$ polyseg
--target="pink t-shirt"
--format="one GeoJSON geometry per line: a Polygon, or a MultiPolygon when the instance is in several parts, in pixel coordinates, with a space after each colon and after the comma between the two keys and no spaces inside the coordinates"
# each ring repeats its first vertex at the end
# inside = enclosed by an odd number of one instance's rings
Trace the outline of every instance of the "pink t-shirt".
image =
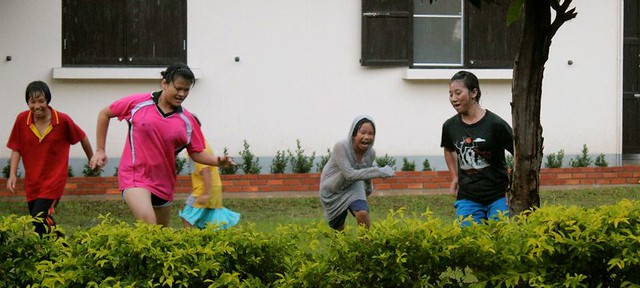
{"type": "Polygon", "coordinates": [[[153,95],[158,93],[145,93],[132,95],[113,102],[110,106],[110,110],[120,121],[124,120],[128,121],[129,128],[127,139],[118,168],[119,190],[137,187],[145,188],[155,195],[167,201],[172,201],[174,197],[174,189],[176,181],[176,155],[185,147],[190,154],[200,152],[205,149],[205,141],[199,126],[193,116],[185,108],[180,108],[176,111],[165,115],[156,105],[157,101],[153,95]]]}

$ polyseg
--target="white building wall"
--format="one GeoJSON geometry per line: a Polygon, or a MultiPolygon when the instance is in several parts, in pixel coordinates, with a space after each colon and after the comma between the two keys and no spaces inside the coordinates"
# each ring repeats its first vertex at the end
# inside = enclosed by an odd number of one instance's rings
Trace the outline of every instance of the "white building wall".
{"type": "MultiPolygon", "coordinates": [[[[204,132],[218,153],[226,146],[232,156],[237,156],[245,139],[257,157],[272,157],[279,150],[295,150],[296,139],[300,139],[303,149],[322,156],[336,141],[346,137],[352,118],[361,113],[370,114],[376,121],[378,133],[375,146],[379,155],[423,157],[441,157],[440,136],[442,122],[455,113],[448,102],[448,79],[458,69],[429,71],[440,79],[405,79],[406,73],[425,73],[404,68],[370,68],[360,66],[360,1],[324,0],[311,1],[289,0],[260,1],[256,0],[223,1],[217,0],[189,0],[188,5],[188,64],[202,73],[184,106],[201,117],[204,132]]],[[[546,152],[554,152],[564,149],[567,154],[577,154],[586,143],[591,152],[617,156],[621,153],[621,1],[582,0],[574,3],[579,14],[577,18],[565,24],[554,38],[544,81],[542,112],[546,152]]],[[[24,100],[24,89],[31,80],[43,80],[50,84],[53,95],[52,106],[70,115],[88,134],[94,146],[97,112],[115,100],[129,94],[159,89],[160,80],[150,79],[53,79],[53,68],[61,67],[61,0],[0,0],[0,96],[6,113],[0,114],[0,140],[5,144],[17,113],[28,108],[24,100]]],[[[510,121],[511,79],[487,79],[490,72],[477,70],[483,94],[481,105],[510,121]]],[[[106,153],[117,162],[125,140],[126,124],[111,120],[106,153]]],[[[84,158],[81,146],[75,145],[70,153],[72,158],[84,158]]],[[[6,159],[11,152],[6,148],[0,150],[0,158],[6,159]]]]}

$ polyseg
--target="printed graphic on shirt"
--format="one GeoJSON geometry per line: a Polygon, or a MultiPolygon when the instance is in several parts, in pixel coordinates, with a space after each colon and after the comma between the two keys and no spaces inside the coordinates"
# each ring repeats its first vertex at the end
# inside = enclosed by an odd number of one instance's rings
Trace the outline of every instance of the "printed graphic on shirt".
{"type": "Polygon", "coordinates": [[[462,170],[471,171],[476,170],[480,170],[490,166],[489,161],[491,157],[491,151],[480,151],[478,147],[480,144],[486,142],[486,140],[482,138],[471,139],[471,137],[465,136],[460,142],[456,143],[459,165],[462,170]]]}

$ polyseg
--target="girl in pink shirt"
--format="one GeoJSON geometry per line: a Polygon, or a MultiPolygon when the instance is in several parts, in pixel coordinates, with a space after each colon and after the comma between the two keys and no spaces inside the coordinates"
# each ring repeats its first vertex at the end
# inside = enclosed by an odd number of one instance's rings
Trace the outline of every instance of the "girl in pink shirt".
{"type": "Polygon", "coordinates": [[[114,102],[100,111],[97,126],[97,148],[91,160],[91,167],[104,167],[107,161],[105,150],[106,137],[110,119],[116,117],[121,121],[126,120],[129,128],[127,139],[118,168],[119,189],[122,191],[124,200],[133,212],[135,218],[151,224],[160,224],[168,227],[176,180],[176,169],[175,164],[176,156],[181,150],[186,148],[191,158],[198,163],[215,166],[235,165],[231,158],[215,156],[205,152],[205,141],[199,126],[194,118],[181,104],[188,96],[190,89],[195,82],[194,74],[187,65],[178,62],[162,72],[161,90],[156,92],[130,95],[114,102]]]}

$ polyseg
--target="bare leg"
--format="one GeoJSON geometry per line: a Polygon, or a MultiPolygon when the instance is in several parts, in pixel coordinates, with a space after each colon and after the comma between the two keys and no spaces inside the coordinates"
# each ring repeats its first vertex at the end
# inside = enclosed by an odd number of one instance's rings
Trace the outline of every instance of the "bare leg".
{"type": "Polygon", "coordinates": [[[142,220],[147,223],[152,224],[157,224],[156,214],[152,206],[151,201],[151,192],[144,188],[131,188],[126,190],[124,197],[125,201],[129,207],[133,214],[136,220],[142,220]]]}
{"type": "Polygon", "coordinates": [[[163,226],[164,227],[169,227],[171,212],[172,204],[167,205],[169,206],[153,208],[154,211],[157,218],[157,224],[159,224],[163,226]]]}
{"type": "Polygon", "coordinates": [[[194,228],[194,226],[192,225],[187,221],[183,218],[181,218],[183,226],[183,228],[194,228]]]}
{"type": "Polygon", "coordinates": [[[364,210],[359,210],[361,211],[354,211],[354,214],[358,225],[364,226],[367,229],[369,229],[370,225],[370,220],[368,211],[364,210]]]}

